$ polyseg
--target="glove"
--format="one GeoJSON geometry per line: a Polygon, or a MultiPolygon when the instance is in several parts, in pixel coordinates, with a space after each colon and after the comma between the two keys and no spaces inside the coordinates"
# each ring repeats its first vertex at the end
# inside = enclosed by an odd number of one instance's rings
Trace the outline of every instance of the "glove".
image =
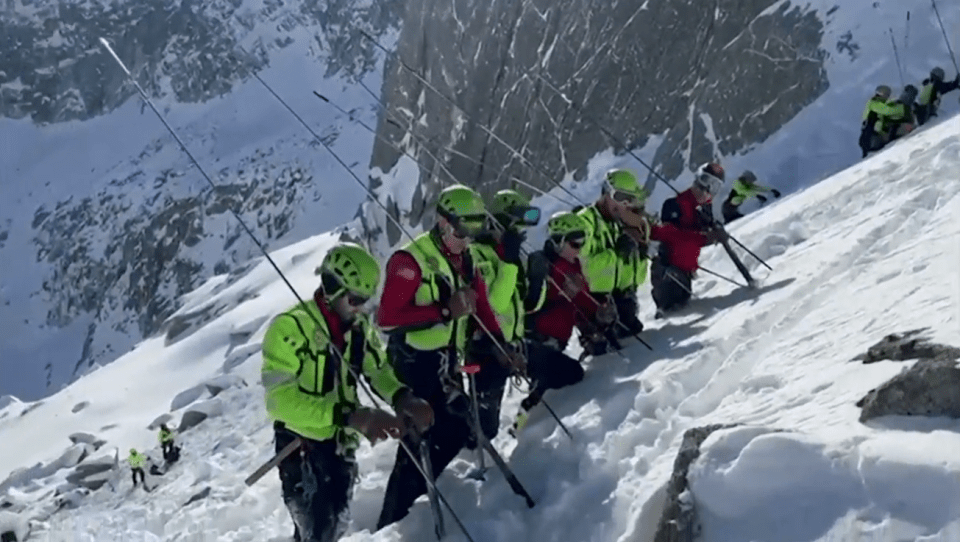
{"type": "Polygon", "coordinates": [[[615,243],[615,252],[622,257],[628,257],[636,253],[639,247],[638,243],[629,233],[621,233],[618,237],[615,243]]]}
{"type": "Polygon", "coordinates": [[[532,277],[543,277],[549,274],[550,268],[550,261],[542,251],[538,251],[530,254],[527,261],[528,275],[532,277]]]}
{"type": "Polygon", "coordinates": [[[608,327],[616,321],[617,315],[617,310],[614,303],[609,301],[599,306],[595,314],[595,321],[603,327],[608,327]]]}
{"type": "Polygon", "coordinates": [[[504,251],[504,261],[515,264],[520,262],[520,256],[521,246],[525,238],[525,232],[519,232],[511,230],[505,230],[502,240],[504,251]]]}
{"type": "Polygon", "coordinates": [[[434,421],[434,413],[428,402],[414,395],[408,387],[400,392],[394,410],[405,420],[409,420],[418,433],[422,434],[432,426],[434,421]]]}
{"type": "Polygon", "coordinates": [[[768,200],[769,199],[762,195],[756,195],[757,199],[761,201],[762,203],[766,203],[768,200]]]}
{"type": "Polygon", "coordinates": [[[404,430],[404,425],[400,418],[383,410],[363,407],[351,413],[348,418],[347,425],[365,436],[373,445],[381,440],[400,437],[404,430]]]}
{"type": "Polygon", "coordinates": [[[779,198],[781,197],[781,193],[779,190],[775,189],[771,189],[771,191],[775,198],[779,198]]]}
{"type": "Polygon", "coordinates": [[[457,319],[474,314],[476,310],[477,293],[470,287],[465,287],[453,292],[447,305],[451,319],[457,319]]]}
{"type": "Polygon", "coordinates": [[[495,355],[498,362],[505,368],[510,369],[512,374],[526,374],[527,366],[525,357],[517,346],[509,343],[501,343],[503,346],[503,350],[495,347],[495,355]]]}

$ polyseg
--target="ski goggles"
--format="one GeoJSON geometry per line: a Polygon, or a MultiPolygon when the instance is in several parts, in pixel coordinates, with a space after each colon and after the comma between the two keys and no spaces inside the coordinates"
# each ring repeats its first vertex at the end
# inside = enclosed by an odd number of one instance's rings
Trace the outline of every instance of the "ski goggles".
{"type": "Polygon", "coordinates": [[[641,202],[640,198],[637,195],[626,192],[619,190],[614,190],[612,193],[613,200],[633,206],[639,205],[641,202]]]}
{"type": "Polygon", "coordinates": [[[486,215],[466,215],[464,216],[455,217],[450,221],[454,228],[454,235],[461,239],[468,238],[475,238],[486,229],[486,215]]]}
{"type": "Polygon", "coordinates": [[[558,247],[565,243],[574,249],[579,250],[583,248],[586,242],[585,233],[579,232],[557,236],[553,236],[553,241],[558,247]]]}
{"type": "Polygon", "coordinates": [[[512,224],[516,224],[524,226],[534,226],[538,225],[541,217],[541,211],[539,208],[531,206],[514,206],[506,210],[505,214],[510,220],[512,224]]]}
{"type": "Polygon", "coordinates": [[[706,173],[700,173],[696,178],[694,184],[697,188],[711,195],[716,195],[723,185],[723,181],[717,177],[706,173]]]}

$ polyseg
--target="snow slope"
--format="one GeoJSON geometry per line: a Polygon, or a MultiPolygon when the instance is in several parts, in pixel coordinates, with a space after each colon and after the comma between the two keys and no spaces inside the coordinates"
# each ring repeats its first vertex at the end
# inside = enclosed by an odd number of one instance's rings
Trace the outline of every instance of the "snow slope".
{"type": "MultiPolygon", "coordinates": [[[[960,187],[955,174],[960,162],[960,116],[916,134],[867,160],[737,223],[731,232],[774,266],[772,273],[747,260],[764,285],[750,293],[701,272],[690,309],[667,320],[653,320],[648,292],[641,291],[641,312],[654,353],[632,343],[622,352],[590,360],[584,383],[546,396],[576,437],[571,442],[544,412],[537,411],[517,442],[503,434],[495,441],[538,504],[529,511],[494,470],[483,485],[464,477],[474,458],[464,452],[442,476],[439,485],[477,540],[646,541],[652,538],[680,439],[686,429],[714,423],[740,423],[741,427],[712,434],[690,471],[691,495],[705,524],[701,542],[770,541],[960,541],[960,420],[885,419],[860,425],[855,401],[905,366],[891,361],[865,365],[849,361],[886,334],[925,326],[937,341],[960,345],[960,224],[960,187]]],[[[150,494],[131,490],[126,471],[109,486],[32,526],[38,541],[160,540],[181,541],[287,541],[293,528],[279,497],[279,482],[272,473],[250,489],[241,480],[271,455],[271,433],[262,404],[258,345],[269,317],[295,301],[264,261],[242,274],[216,277],[187,298],[179,316],[216,306],[215,318],[169,345],[154,338],[20,415],[23,405],[6,405],[16,411],[0,418],[0,441],[18,445],[0,447],[0,477],[17,466],[50,461],[59,456],[71,431],[89,431],[109,441],[101,451],[154,446],[155,434],[145,426],[167,410],[174,395],[227,369],[251,385],[231,388],[217,396],[224,411],[181,436],[186,455],[170,474],[149,480],[158,487],[150,494]],[[191,496],[209,487],[207,498],[185,505],[191,496]],[[70,409],[81,400],[90,404],[74,414],[70,409]]],[[[406,521],[371,535],[396,446],[383,444],[359,450],[361,474],[353,500],[349,542],[433,539],[429,505],[420,500],[406,521]]],[[[315,283],[311,272],[333,240],[322,234],[275,252],[273,256],[302,296],[309,295],[315,283]]],[[[24,516],[42,511],[37,502],[63,480],[65,469],[7,492],[24,516]]],[[[702,264],[734,278],[736,272],[720,250],[709,249],[702,264]]],[[[523,395],[513,390],[505,400],[502,423],[507,425],[523,395]]],[[[463,540],[448,520],[451,540],[463,540]]]]}

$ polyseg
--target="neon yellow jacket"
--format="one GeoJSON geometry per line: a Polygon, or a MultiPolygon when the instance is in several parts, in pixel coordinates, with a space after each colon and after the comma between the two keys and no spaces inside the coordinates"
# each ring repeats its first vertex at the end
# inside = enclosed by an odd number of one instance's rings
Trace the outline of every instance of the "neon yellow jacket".
{"type": "Polygon", "coordinates": [[[754,183],[748,183],[738,177],[733,184],[731,194],[731,204],[738,206],[748,199],[772,191],[772,188],[754,183]]]}
{"type": "Polygon", "coordinates": [[[306,438],[319,441],[338,438],[340,443],[350,448],[359,445],[359,433],[346,426],[347,416],[360,406],[354,377],[350,370],[351,364],[366,376],[376,393],[392,404],[397,393],[403,388],[386,358],[382,342],[365,315],[359,315],[346,334],[344,351],[338,355],[329,337],[329,325],[314,300],[307,300],[275,318],[265,335],[262,348],[263,356],[262,379],[266,394],[266,408],[270,418],[284,423],[288,429],[306,438]]]}
{"type": "Polygon", "coordinates": [[[488,297],[505,339],[509,342],[524,337],[524,301],[520,294],[520,290],[518,280],[523,280],[518,266],[504,261],[500,259],[495,249],[489,245],[481,243],[474,243],[470,248],[475,258],[474,263],[488,287],[488,297]]]}
{"type": "Polygon", "coordinates": [[[131,468],[142,468],[146,461],[146,455],[136,452],[130,454],[127,460],[131,468]]]}
{"type": "MultiPolygon", "coordinates": [[[[616,253],[616,240],[624,230],[619,223],[606,219],[595,204],[582,209],[577,213],[589,223],[586,241],[581,253],[584,274],[589,284],[591,292],[600,293],[608,293],[636,288],[646,280],[648,259],[640,254],[634,254],[625,258],[616,253]]],[[[645,234],[649,241],[649,230],[645,234]]]]}
{"type": "Polygon", "coordinates": [[[170,442],[174,440],[174,436],[173,432],[168,430],[160,429],[158,437],[159,441],[162,443],[170,442]]]}

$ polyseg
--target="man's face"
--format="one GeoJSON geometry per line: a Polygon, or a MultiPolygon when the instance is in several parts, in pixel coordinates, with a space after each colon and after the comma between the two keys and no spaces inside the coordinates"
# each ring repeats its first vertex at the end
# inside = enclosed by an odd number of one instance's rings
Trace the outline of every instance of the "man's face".
{"type": "Polygon", "coordinates": [[[438,218],[442,241],[447,249],[453,254],[459,254],[463,253],[472,241],[483,229],[485,222],[485,216],[480,215],[476,216],[464,217],[457,220],[457,225],[443,217],[438,218]]]}
{"type": "Polygon", "coordinates": [[[364,305],[370,299],[363,296],[350,292],[346,292],[336,297],[332,303],[332,308],[343,321],[348,322],[352,322],[363,309],[364,305]]]}

